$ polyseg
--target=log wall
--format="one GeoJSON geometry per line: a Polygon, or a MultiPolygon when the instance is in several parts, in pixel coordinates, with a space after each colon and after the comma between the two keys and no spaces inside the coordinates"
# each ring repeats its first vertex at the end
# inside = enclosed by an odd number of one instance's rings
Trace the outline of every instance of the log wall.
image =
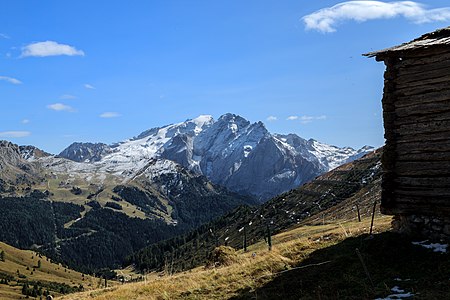
{"type": "Polygon", "coordinates": [[[384,214],[407,215],[415,214],[446,217],[450,215],[450,49],[445,50],[441,47],[435,53],[431,48],[424,52],[405,55],[398,54],[381,58],[386,64],[384,93],[382,101],[386,143],[382,160],[384,171],[382,186],[382,200],[381,209],[384,214]]]}

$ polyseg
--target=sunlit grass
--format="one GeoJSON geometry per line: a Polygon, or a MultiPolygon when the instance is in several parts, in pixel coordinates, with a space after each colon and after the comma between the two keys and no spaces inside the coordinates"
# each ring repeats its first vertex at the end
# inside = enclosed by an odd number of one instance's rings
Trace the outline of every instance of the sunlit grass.
{"type": "MultiPolygon", "coordinates": [[[[241,290],[255,291],[260,287],[271,281],[279,273],[288,272],[306,258],[314,251],[337,243],[350,236],[354,236],[366,233],[370,222],[370,218],[366,218],[361,222],[344,222],[340,224],[330,224],[311,226],[302,226],[279,234],[273,237],[273,250],[269,252],[264,241],[251,245],[245,254],[242,250],[238,251],[237,261],[229,266],[209,269],[202,267],[170,276],[159,276],[153,273],[148,275],[144,282],[126,284],[110,289],[106,289],[69,295],[62,298],[67,300],[84,299],[97,299],[101,300],[120,299],[226,299],[238,295],[241,290]]],[[[377,232],[388,230],[391,218],[385,216],[376,218],[375,223],[377,232]]]]}

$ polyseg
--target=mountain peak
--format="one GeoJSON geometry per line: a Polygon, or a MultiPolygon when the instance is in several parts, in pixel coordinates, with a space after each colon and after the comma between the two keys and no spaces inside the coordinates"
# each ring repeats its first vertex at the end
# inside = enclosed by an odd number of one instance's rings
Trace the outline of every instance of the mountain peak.
{"type": "Polygon", "coordinates": [[[93,162],[101,160],[103,156],[113,151],[112,150],[111,147],[103,143],[92,143],[88,142],[84,143],[80,142],[74,142],[60,153],[59,156],[75,161],[80,162],[93,162]]]}
{"type": "Polygon", "coordinates": [[[146,130],[137,137],[124,141],[115,147],[102,144],[75,143],[59,155],[76,161],[101,164],[106,169],[117,169],[119,164],[122,169],[138,169],[145,166],[152,159],[165,159],[173,161],[198,174],[204,175],[214,183],[221,185],[241,194],[249,194],[264,200],[308,181],[324,172],[360,157],[373,148],[367,147],[356,151],[348,147],[342,148],[322,143],[312,139],[306,140],[294,134],[283,135],[271,134],[261,121],[252,123],[238,114],[226,113],[216,120],[210,115],[202,115],[182,122],[146,130]]]}
{"type": "Polygon", "coordinates": [[[209,115],[205,114],[206,115],[200,115],[197,117],[193,119],[187,121],[193,121],[195,123],[201,124],[213,122],[214,120],[212,116],[213,115],[209,115]]]}
{"type": "Polygon", "coordinates": [[[214,123],[214,120],[212,116],[210,115],[201,115],[193,119],[188,120],[183,123],[179,124],[188,127],[188,124],[192,123],[195,124],[194,133],[197,134],[201,132],[205,127],[209,126],[214,123]]]}
{"type": "Polygon", "coordinates": [[[231,113],[227,113],[219,117],[219,121],[236,122],[250,122],[241,116],[236,114],[231,113]]]}

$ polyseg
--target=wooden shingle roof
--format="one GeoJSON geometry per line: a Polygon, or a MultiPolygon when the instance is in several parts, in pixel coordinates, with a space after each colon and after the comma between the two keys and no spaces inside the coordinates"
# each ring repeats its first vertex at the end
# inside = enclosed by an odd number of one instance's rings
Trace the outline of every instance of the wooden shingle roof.
{"type": "Polygon", "coordinates": [[[433,32],[425,34],[418,38],[406,43],[400,45],[385,49],[364,54],[364,56],[372,57],[376,57],[377,60],[383,60],[384,57],[393,56],[398,56],[411,51],[415,51],[420,50],[427,49],[431,47],[439,46],[450,47],[450,26],[445,28],[439,29],[433,32]]]}

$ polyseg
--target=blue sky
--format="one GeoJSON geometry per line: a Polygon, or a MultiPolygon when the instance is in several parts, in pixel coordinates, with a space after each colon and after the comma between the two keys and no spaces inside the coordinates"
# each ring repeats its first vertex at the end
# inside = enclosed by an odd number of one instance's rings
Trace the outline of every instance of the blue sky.
{"type": "Polygon", "coordinates": [[[0,16],[0,137],[21,144],[31,144],[53,153],[58,153],[74,141],[115,142],[134,136],[149,128],[182,121],[203,114],[211,114],[216,118],[227,112],[236,113],[254,122],[262,120],[270,131],[280,133],[295,133],[305,138],[313,138],[331,144],[358,148],[367,144],[379,147],[384,143],[381,110],[384,65],[360,54],[399,44],[449,24],[450,12],[448,1],[404,2],[357,1],[351,2],[286,0],[226,1],[26,1],[2,1],[0,16]]]}

